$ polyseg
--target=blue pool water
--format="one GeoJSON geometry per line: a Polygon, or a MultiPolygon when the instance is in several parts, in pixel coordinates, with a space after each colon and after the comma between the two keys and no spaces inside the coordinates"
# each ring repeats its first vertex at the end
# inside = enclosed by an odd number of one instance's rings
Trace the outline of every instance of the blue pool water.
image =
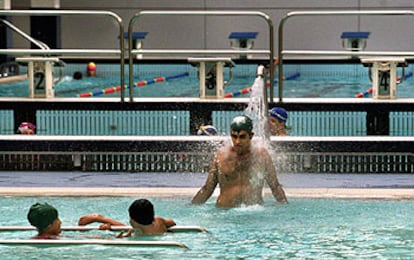
{"type": "MultiPolygon", "coordinates": [[[[163,248],[100,246],[96,245],[44,247],[36,246],[0,246],[1,259],[190,259],[341,259],[345,258],[360,259],[410,259],[414,248],[414,225],[412,218],[414,211],[414,200],[319,199],[289,198],[289,205],[277,205],[272,197],[266,197],[264,206],[256,206],[223,210],[215,207],[215,199],[211,198],[205,205],[197,206],[188,205],[191,198],[186,196],[158,198],[148,195],[155,206],[157,215],[172,218],[180,225],[195,225],[205,227],[210,233],[171,233],[161,236],[140,238],[148,240],[176,241],[186,244],[190,249],[174,248],[163,248]]],[[[0,172],[0,186],[33,187],[199,187],[204,183],[206,175],[202,173],[96,173],[74,172],[0,172]]],[[[29,207],[36,202],[47,202],[55,206],[59,211],[64,226],[76,225],[79,215],[98,212],[124,222],[128,222],[127,209],[134,197],[0,197],[0,219],[1,225],[27,226],[26,214],[29,207]]],[[[413,188],[413,183],[411,174],[279,174],[279,179],[286,189],[299,187],[340,188],[413,188]]],[[[86,232],[65,232],[63,239],[85,239],[85,236],[99,236],[105,239],[113,239],[114,233],[109,231],[90,231],[86,232]]],[[[27,239],[36,232],[0,232],[0,239],[27,239]]]]}
{"type": "MultiPolygon", "coordinates": [[[[344,259],[410,259],[414,250],[414,223],[412,219],[414,212],[414,201],[345,200],[335,199],[291,199],[289,205],[275,205],[274,200],[268,197],[264,205],[224,210],[216,208],[213,199],[203,206],[193,206],[188,204],[190,198],[152,198],[157,215],[174,218],[178,225],[199,225],[208,229],[210,233],[171,233],[161,236],[142,238],[153,240],[172,240],[186,244],[190,249],[174,248],[158,248],[104,246],[94,245],[45,247],[27,246],[0,246],[1,259],[158,259],[344,259]]],[[[59,211],[63,225],[76,225],[79,215],[96,212],[127,222],[127,208],[134,198],[88,197],[79,198],[63,197],[44,197],[40,198],[26,197],[7,198],[3,197],[0,201],[0,210],[8,214],[1,214],[0,220],[3,225],[27,225],[26,214],[31,204],[39,201],[52,203],[59,211]]],[[[111,240],[114,234],[110,231],[89,231],[87,232],[65,232],[66,239],[83,239],[83,236],[98,235],[111,240]]],[[[27,239],[35,232],[0,232],[1,238],[16,239],[27,239]]]]}
{"type": "MultiPolygon", "coordinates": [[[[368,77],[368,69],[358,64],[331,65],[286,65],[285,76],[289,76],[299,73],[299,77],[285,81],[284,86],[283,96],[289,98],[346,98],[353,97],[357,94],[366,92],[372,85],[368,77]]],[[[199,97],[199,87],[196,69],[189,65],[144,65],[136,74],[134,71],[134,83],[145,80],[149,81],[159,77],[168,77],[189,72],[189,76],[146,85],[138,88],[134,86],[134,97],[199,97]]],[[[65,76],[62,81],[55,86],[55,96],[60,97],[75,97],[80,94],[92,92],[100,92],[105,89],[119,86],[119,65],[98,65],[98,78],[89,78],[84,76],[83,80],[72,80],[73,71],[84,69],[84,65],[70,65],[65,71],[65,76]]],[[[231,94],[250,87],[254,83],[256,65],[237,65],[234,70],[234,79],[225,89],[225,94],[231,94]]],[[[7,97],[23,97],[28,96],[28,81],[23,81],[17,83],[0,85],[0,96],[7,97]]],[[[397,87],[397,97],[414,98],[414,82],[411,76],[397,87]]],[[[110,94],[96,95],[100,97],[120,97],[120,92],[110,94]]],[[[411,66],[404,71],[406,75],[412,71],[411,66]]],[[[278,94],[277,83],[274,90],[276,97],[278,94]]],[[[224,76],[228,81],[228,71],[224,76]]],[[[126,75],[126,84],[128,84],[128,75],[126,75]]],[[[397,75],[403,75],[400,70],[397,75]]],[[[242,97],[249,97],[248,93],[242,97]]]]}

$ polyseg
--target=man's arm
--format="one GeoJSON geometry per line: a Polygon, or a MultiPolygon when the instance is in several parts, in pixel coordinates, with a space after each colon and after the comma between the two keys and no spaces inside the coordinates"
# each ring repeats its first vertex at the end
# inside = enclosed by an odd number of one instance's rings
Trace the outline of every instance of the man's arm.
{"type": "Polygon", "coordinates": [[[176,223],[173,219],[169,218],[155,217],[157,218],[168,228],[176,225],[176,223]]]}
{"type": "Polygon", "coordinates": [[[100,214],[95,213],[93,214],[89,214],[81,216],[78,222],[78,225],[86,225],[92,223],[98,222],[99,223],[108,224],[116,226],[126,226],[123,223],[118,221],[104,216],[100,214]]]}
{"type": "Polygon", "coordinates": [[[212,159],[209,166],[209,171],[207,179],[205,183],[197,193],[194,197],[191,202],[191,204],[202,204],[206,202],[211,196],[213,193],[218,182],[218,178],[217,174],[218,170],[218,166],[217,153],[212,159]]]}
{"type": "Polygon", "coordinates": [[[288,202],[284,191],[281,185],[278,180],[277,176],[276,171],[271,158],[267,150],[263,156],[265,161],[266,172],[265,177],[266,181],[270,188],[274,197],[275,197],[278,202],[282,203],[286,203],[288,202]]]}

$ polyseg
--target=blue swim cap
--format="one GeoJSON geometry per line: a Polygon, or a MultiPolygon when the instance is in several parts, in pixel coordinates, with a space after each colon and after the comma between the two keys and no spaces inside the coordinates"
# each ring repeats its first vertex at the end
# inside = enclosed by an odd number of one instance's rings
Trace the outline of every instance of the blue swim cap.
{"type": "Polygon", "coordinates": [[[286,123],[284,122],[286,122],[288,118],[288,114],[286,110],[283,108],[279,107],[275,107],[270,110],[269,111],[269,116],[273,116],[272,117],[277,119],[280,122],[286,123]]]}
{"type": "Polygon", "coordinates": [[[251,133],[253,128],[253,124],[251,119],[248,116],[244,115],[239,115],[241,116],[236,116],[232,121],[231,126],[231,130],[234,131],[239,131],[244,130],[249,133],[251,133]]]}

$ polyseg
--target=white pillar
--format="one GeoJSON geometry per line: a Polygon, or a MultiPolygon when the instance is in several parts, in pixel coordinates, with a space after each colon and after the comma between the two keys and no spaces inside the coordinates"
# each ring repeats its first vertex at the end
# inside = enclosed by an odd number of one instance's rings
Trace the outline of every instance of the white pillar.
{"type": "Polygon", "coordinates": [[[0,10],[10,10],[11,8],[11,0],[0,0],[0,10]]]}
{"type": "Polygon", "coordinates": [[[198,72],[200,92],[200,99],[220,99],[224,98],[224,66],[233,67],[235,65],[230,58],[226,57],[206,57],[198,58],[192,57],[187,59],[193,65],[198,67],[198,72]],[[214,80],[214,82],[211,81],[214,80]]]}
{"type": "Polygon", "coordinates": [[[39,8],[39,9],[43,8],[52,9],[50,8],[59,9],[60,7],[60,0],[31,0],[30,3],[31,8],[39,8]]]}

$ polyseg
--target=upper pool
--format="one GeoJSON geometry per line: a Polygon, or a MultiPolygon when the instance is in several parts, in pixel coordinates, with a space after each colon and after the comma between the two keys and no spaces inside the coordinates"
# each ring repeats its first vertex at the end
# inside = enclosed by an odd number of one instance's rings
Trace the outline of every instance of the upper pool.
{"type": "MultiPolygon", "coordinates": [[[[368,74],[368,69],[359,64],[314,64],[296,65],[285,65],[284,76],[288,78],[284,84],[283,96],[289,98],[346,98],[353,97],[359,93],[367,93],[368,89],[372,87],[368,74]]],[[[199,89],[197,73],[196,68],[186,64],[152,64],[150,65],[140,65],[134,72],[134,83],[147,81],[139,87],[134,86],[134,97],[199,97],[199,89]],[[153,79],[161,77],[165,79],[156,83],[152,83],[153,79]]],[[[88,93],[96,93],[92,96],[107,97],[113,97],[120,96],[120,92],[105,94],[106,90],[119,86],[119,65],[109,64],[98,64],[97,77],[86,77],[85,72],[82,80],[75,80],[71,77],[76,70],[82,72],[86,69],[84,64],[69,64],[64,71],[64,76],[60,82],[55,85],[55,97],[77,97],[81,94],[88,93]]],[[[230,82],[225,88],[225,94],[235,95],[249,88],[254,83],[256,65],[237,65],[233,70],[233,81],[229,78],[227,68],[225,72],[225,80],[230,82]]],[[[22,81],[16,83],[0,85],[0,97],[28,97],[28,81],[22,81]]],[[[397,97],[410,98],[414,97],[412,76],[397,86],[397,97]]],[[[409,75],[413,70],[409,66],[405,71],[405,75],[409,75]]],[[[277,83],[273,92],[278,95],[277,83]]],[[[402,75],[402,71],[398,70],[398,75],[402,75]]],[[[126,84],[128,84],[128,75],[126,75],[126,84]]],[[[240,96],[249,97],[248,93],[240,96]]],[[[125,91],[127,96],[129,91],[125,91]]]]}

